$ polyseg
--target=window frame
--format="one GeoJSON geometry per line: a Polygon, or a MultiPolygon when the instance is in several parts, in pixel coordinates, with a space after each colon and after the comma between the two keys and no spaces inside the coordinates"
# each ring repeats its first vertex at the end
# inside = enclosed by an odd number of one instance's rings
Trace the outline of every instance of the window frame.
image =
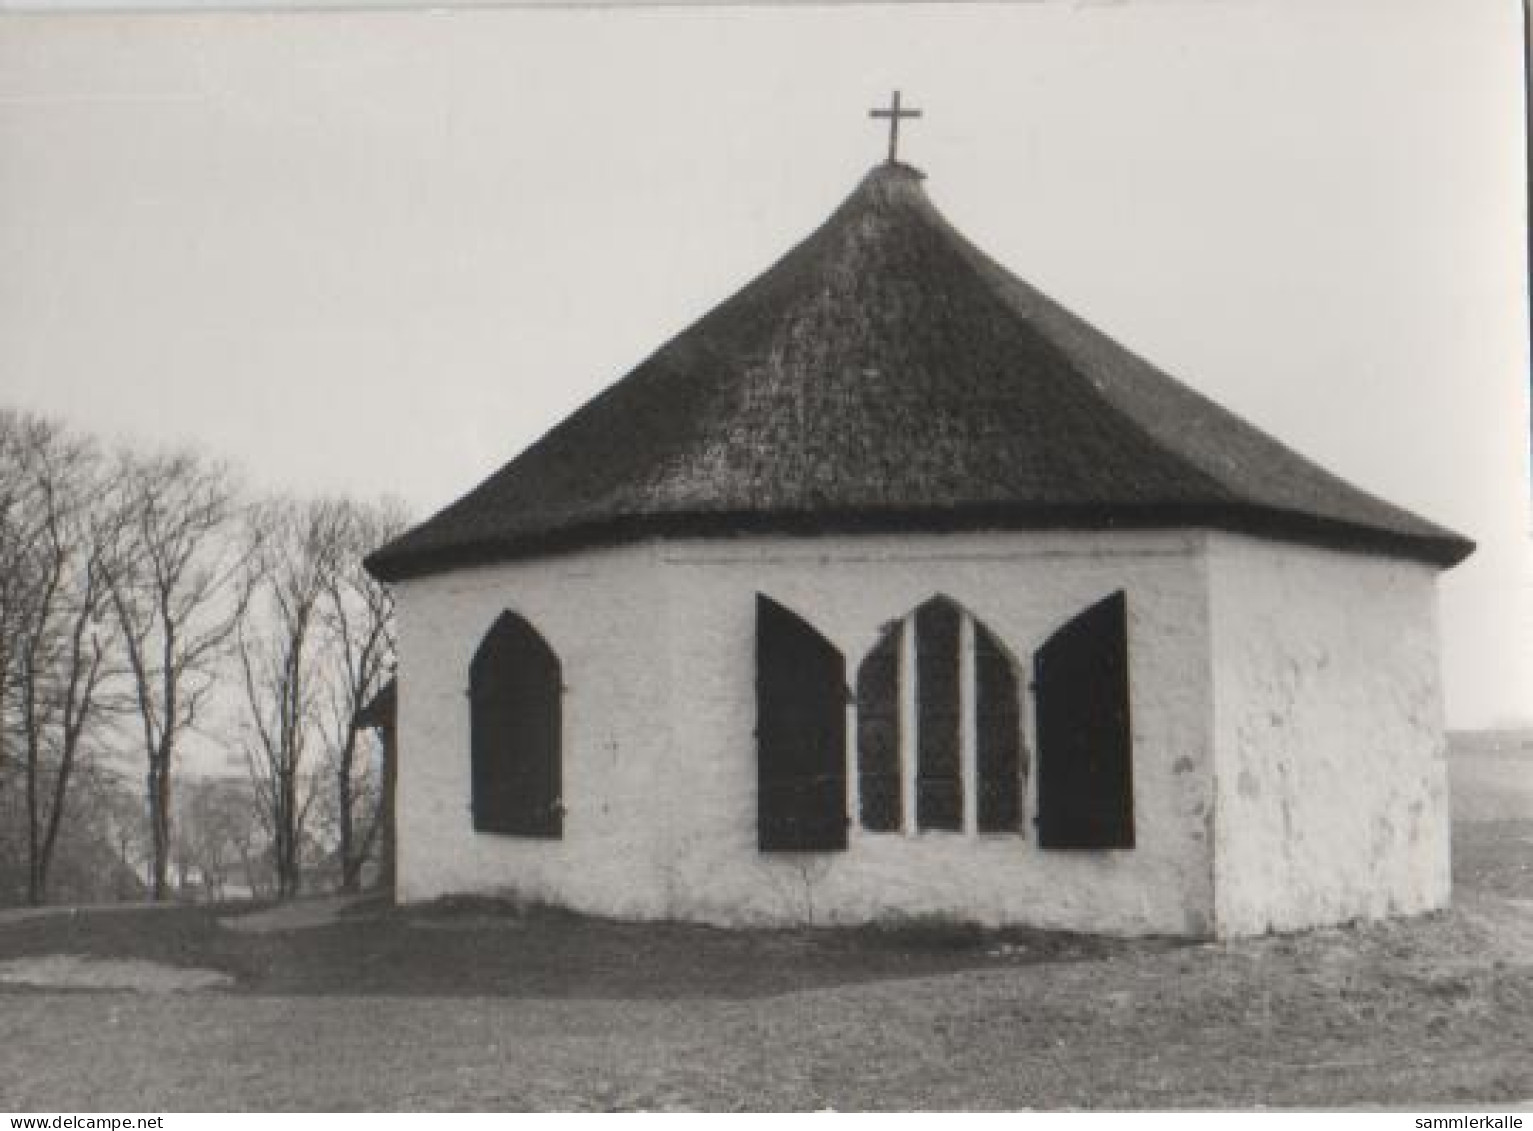
{"type": "Polygon", "coordinates": [[[477,834],[549,840],[563,837],[565,729],[563,715],[563,663],[544,635],[525,617],[509,608],[502,610],[482,636],[469,663],[467,691],[469,739],[469,803],[473,831],[477,834]],[[514,729],[518,699],[530,700],[532,708],[543,715],[521,731],[514,729]],[[540,787],[525,801],[519,801],[511,787],[530,778],[540,787]],[[523,672],[507,666],[519,661],[529,665],[523,672]],[[505,685],[508,674],[518,676],[522,682],[505,685]],[[491,697],[498,685],[502,690],[502,698],[491,697]]]}
{"type": "MultiPolygon", "coordinates": [[[[900,786],[895,827],[879,828],[867,823],[859,789],[851,815],[852,827],[858,836],[949,836],[1027,838],[1027,813],[1032,786],[1028,712],[1024,703],[1024,669],[999,635],[962,604],[939,593],[884,626],[858,668],[859,700],[869,689],[863,685],[864,666],[894,641],[894,676],[898,726],[895,741],[900,786]],[[939,607],[952,611],[958,618],[956,654],[958,757],[960,819],[956,827],[922,823],[920,810],[922,731],[917,627],[923,611],[939,607]],[[1013,690],[1016,753],[1012,779],[1015,818],[1008,828],[982,828],[980,820],[980,714],[977,648],[982,635],[1006,666],[1013,690]]],[[[861,785],[864,747],[863,718],[859,702],[853,712],[855,780],[861,785]]]]}

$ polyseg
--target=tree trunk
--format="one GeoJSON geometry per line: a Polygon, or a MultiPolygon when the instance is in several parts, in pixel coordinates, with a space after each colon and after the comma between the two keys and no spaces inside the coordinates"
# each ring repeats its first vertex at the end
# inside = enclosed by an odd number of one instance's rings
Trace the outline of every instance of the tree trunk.
{"type": "Polygon", "coordinates": [[[359,890],[362,861],[358,856],[354,842],[352,773],[356,747],[357,729],[354,719],[349,725],[347,738],[343,747],[337,782],[339,853],[341,868],[341,888],[343,892],[353,893],[359,890]]]}
{"type": "Polygon", "coordinates": [[[275,823],[274,850],[275,875],[278,900],[284,900],[299,895],[300,879],[300,840],[298,826],[297,789],[293,773],[283,771],[278,786],[278,819],[275,823]]]}
{"type": "MultiPolygon", "coordinates": [[[[8,622],[4,617],[0,617],[0,794],[3,794],[6,782],[7,757],[6,748],[7,729],[4,724],[5,714],[5,689],[11,660],[10,653],[6,646],[6,626],[8,622]]],[[[0,606],[1,613],[4,606],[0,606]]]]}
{"type": "Polygon", "coordinates": [[[284,900],[296,897],[299,893],[300,876],[296,838],[291,827],[286,827],[279,835],[276,846],[278,855],[277,864],[277,883],[278,899],[284,900]]]}
{"type": "Polygon", "coordinates": [[[170,783],[169,758],[162,754],[154,759],[148,776],[147,789],[150,806],[152,861],[151,895],[154,902],[165,902],[171,897],[172,891],[169,881],[170,817],[170,783]]]}
{"type": "Polygon", "coordinates": [[[52,807],[37,857],[38,896],[40,900],[45,898],[47,876],[64,816],[68,785],[72,771],[73,751],[72,746],[66,749],[57,772],[52,807]]]}
{"type": "Polygon", "coordinates": [[[38,906],[43,902],[45,885],[44,869],[42,865],[39,840],[38,783],[37,752],[34,745],[28,752],[25,783],[28,824],[28,873],[27,900],[29,905],[38,906]]]}
{"type": "Polygon", "coordinates": [[[39,766],[41,751],[39,747],[35,684],[29,682],[35,678],[32,667],[33,661],[29,654],[27,661],[28,667],[26,676],[29,681],[23,692],[26,733],[26,761],[25,788],[28,828],[28,873],[27,898],[29,905],[38,906],[43,902],[45,891],[45,867],[42,860],[40,837],[39,786],[39,766]]]}

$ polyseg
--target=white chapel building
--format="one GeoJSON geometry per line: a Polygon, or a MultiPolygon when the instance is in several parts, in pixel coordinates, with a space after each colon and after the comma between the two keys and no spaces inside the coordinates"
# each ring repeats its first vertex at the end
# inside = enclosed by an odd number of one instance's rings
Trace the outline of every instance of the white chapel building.
{"type": "Polygon", "coordinates": [[[372,573],[394,585],[399,615],[397,889],[402,901],[488,892],[614,917],[734,924],[845,924],[920,918],[1118,933],[1221,937],[1435,909],[1449,900],[1449,826],[1436,620],[1435,577],[1471,552],[1468,540],[1353,488],[1142,360],[1008,272],[956,232],[930,204],[919,171],[892,160],[874,168],[818,231],[471,492],[369,558],[372,573]]]}

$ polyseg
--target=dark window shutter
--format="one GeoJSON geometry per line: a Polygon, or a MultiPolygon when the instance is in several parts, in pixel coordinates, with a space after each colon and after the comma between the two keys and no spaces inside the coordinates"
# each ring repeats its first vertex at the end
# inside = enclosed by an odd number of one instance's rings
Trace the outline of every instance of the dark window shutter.
{"type": "Polygon", "coordinates": [[[958,646],[961,615],[956,605],[939,597],[921,606],[916,612],[917,778],[916,816],[919,829],[961,830],[963,817],[959,726],[960,704],[958,646]]]}
{"type": "Polygon", "coordinates": [[[900,652],[900,630],[897,624],[886,629],[878,643],[859,667],[856,692],[859,793],[862,826],[869,831],[891,832],[900,830],[902,820],[901,781],[899,755],[900,733],[899,674],[900,652]]]}
{"type": "Polygon", "coordinates": [[[1038,738],[1039,844],[1047,848],[1130,848],[1134,843],[1131,737],[1129,703],[1126,598],[1121,591],[1087,609],[1053,634],[1034,656],[1038,738]]]}
{"type": "Polygon", "coordinates": [[[562,833],[561,776],[562,723],[561,718],[562,675],[559,660],[536,630],[522,616],[504,611],[482,641],[470,666],[472,811],[476,831],[558,838],[562,833]]]}
{"type": "Polygon", "coordinates": [[[1011,660],[991,633],[976,621],[974,625],[976,758],[977,764],[977,825],[980,832],[1013,832],[1019,830],[1021,819],[1021,787],[1020,766],[1021,728],[1017,674],[1011,660]]]}
{"type": "Polygon", "coordinates": [[[847,842],[846,783],[846,689],[844,660],[839,651],[807,623],[769,598],[757,595],[757,644],[758,842],[762,851],[789,850],[814,851],[845,849],[847,842]]]}

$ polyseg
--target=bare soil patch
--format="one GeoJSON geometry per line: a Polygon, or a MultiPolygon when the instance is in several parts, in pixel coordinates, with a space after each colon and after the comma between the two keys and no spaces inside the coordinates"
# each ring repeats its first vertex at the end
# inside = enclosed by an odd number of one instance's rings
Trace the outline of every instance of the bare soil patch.
{"type": "Polygon", "coordinates": [[[18,958],[0,962],[0,986],[105,990],[128,990],[147,993],[178,992],[223,988],[233,983],[231,976],[220,972],[130,959],[89,958],[72,955],[50,955],[36,958],[18,958]]]}

